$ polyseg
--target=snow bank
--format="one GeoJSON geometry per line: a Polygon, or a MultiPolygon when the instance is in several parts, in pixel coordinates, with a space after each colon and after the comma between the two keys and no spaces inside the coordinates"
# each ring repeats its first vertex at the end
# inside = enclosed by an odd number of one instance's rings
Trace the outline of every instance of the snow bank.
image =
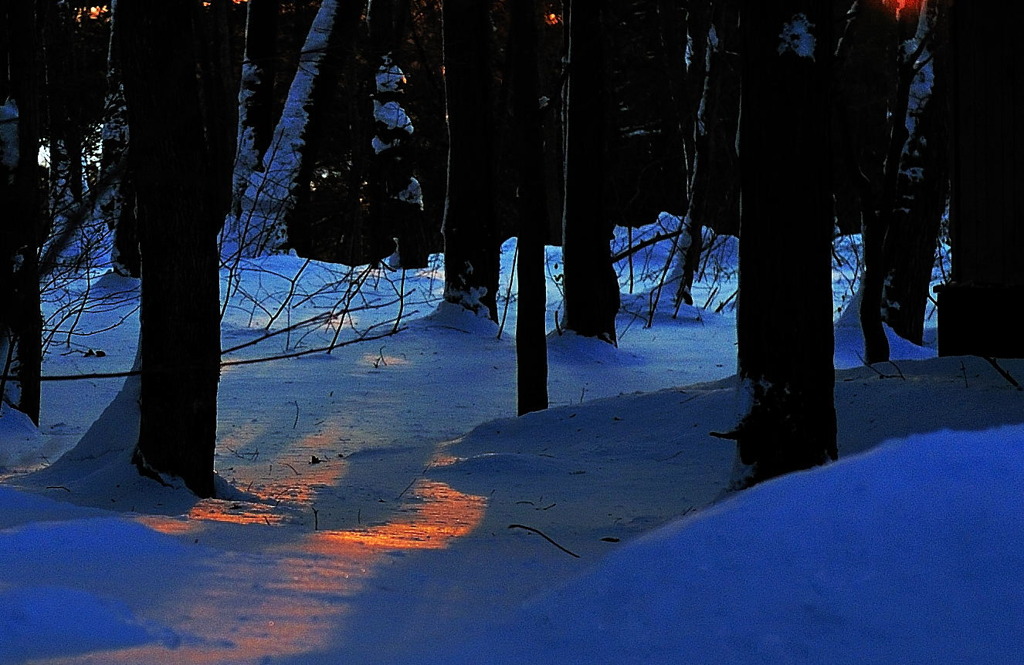
{"type": "MultiPolygon", "coordinates": [[[[835,323],[835,349],[834,364],[838,370],[864,365],[864,338],[859,316],[862,292],[858,289],[835,323]]],[[[920,347],[902,338],[887,324],[882,324],[890,347],[890,359],[895,360],[916,360],[938,357],[934,348],[920,347]]]]}
{"type": "MultiPolygon", "coordinates": [[[[153,531],[140,524],[123,519],[106,517],[32,523],[0,531],[0,561],[4,561],[0,590],[0,663],[14,663],[36,658],[155,643],[174,648],[182,638],[175,632],[154,622],[138,620],[127,603],[116,599],[131,589],[149,589],[148,596],[155,600],[162,586],[171,586],[187,567],[195,566],[204,548],[190,548],[173,538],[153,531]]],[[[25,510],[47,506],[53,502],[3,489],[0,504],[25,510]]]]}
{"type": "Polygon", "coordinates": [[[55,587],[42,587],[31,589],[22,588],[0,593],[0,634],[5,638],[0,644],[0,663],[17,663],[33,658],[67,655],[111,648],[140,645],[158,640],[170,647],[176,643],[177,637],[169,630],[140,623],[123,603],[78,590],[55,587]]]}
{"type": "Polygon", "coordinates": [[[23,466],[29,466],[33,461],[37,460],[43,443],[42,436],[29,417],[23,413],[3,404],[0,408],[0,440],[3,444],[0,448],[0,470],[8,467],[23,466]]]}
{"type": "Polygon", "coordinates": [[[474,640],[447,663],[776,663],[1012,663],[1024,652],[1024,586],[1020,583],[1024,560],[1024,515],[1021,511],[1020,487],[1024,486],[1024,426],[1012,426],[980,433],[941,433],[914,436],[825,468],[784,477],[745,492],[708,512],[676,522],[616,551],[591,573],[529,604],[505,625],[474,640]]]}

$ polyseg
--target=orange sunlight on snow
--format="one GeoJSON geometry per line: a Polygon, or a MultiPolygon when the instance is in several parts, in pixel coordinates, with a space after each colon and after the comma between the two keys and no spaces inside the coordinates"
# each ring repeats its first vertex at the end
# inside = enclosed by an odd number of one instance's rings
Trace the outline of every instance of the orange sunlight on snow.
{"type": "Polygon", "coordinates": [[[326,553],[336,548],[357,544],[378,550],[399,549],[405,550],[428,549],[442,549],[455,539],[468,535],[482,522],[486,509],[486,498],[462,493],[443,483],[419,479],[413,487],[412,496],[423,503],[408,519],[365,528],[340,531],[324,531],[313,534],[308,541],[308,552],[326,553]]]}
{"type": "Polygon", "coordinates": [[[274,506],[269,504],[249,502],[228,501],[215,499],[207,499],[199,502],[191,509],[188,515],[189,520],[229,522],[239,524],[257,524],[274,525],[284,523],[284,515],[274,512],[274,506]]]}
{"type": "MultiPolygon", "coordinates": [[[[295,515],[307,516],[316,499],[317,489],[334,484],[348,471],[344,461],[298,467],[279,459],[266,462],[266,472],[250,481],[266,503],[214,500],[199,501],[186,517],[141,516],[137,520],[155,530],[203,544],[204,524],[211,520],[233,522],[267,534],[247,536],[253,541],[266,543],[261,552],[213,551],[213,557],[194,573],[193,583],[187,588],[166,589],[167,595],[147,609],[146,619],[164,624],[188,638],[172,646],[153,645],[89,654],[107,663],[195,664],[233,662],[255,662],[316,652],[329,646],[344,629],[346,619],[355,609],[353,602],[394,553],[444,548],[475,531],[486,514],[487,498],[460,492],[446,484],[420,477],[403,494],[405,498],[376,522],[320,531],[310,519],[298,524],[295,515]],[[273,496],[277,494],[284,510],[275,511],[273,496]],[[212,581],[225,578],[236,580],[231,585],[212,581]]],[[[308,437],[287,448],[293,452],[311,444],[308,437]]],[[[332,427],[317,437],[337,435],[332,427]]],[[[234,444],[244,444],[236,435],[234,444]]]]}

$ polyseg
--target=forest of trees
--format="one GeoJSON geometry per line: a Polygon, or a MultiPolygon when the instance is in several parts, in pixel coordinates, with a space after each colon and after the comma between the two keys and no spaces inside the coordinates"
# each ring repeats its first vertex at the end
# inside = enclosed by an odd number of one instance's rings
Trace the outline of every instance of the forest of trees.
{"type": "Polygon", "coordinates": [[[108,227],[114,271],[142,279],[141,432],[134,460],[142,473],[178,475],[199,496],[212,496],[219,348],[219,264],[283,251],[351,266],[389,261],[401,268],[423,267],[432,253],[445,255],[445,300],[496,320],[499,248],[508,237],[519,237],[519,413],[546,408],[544,245],[562,245],[564,298],[558,328],[615,344],[619,289],[609,243],[614,227],[650,225],[664,211],[677,216],[674,297],[687,303],[708,232],[740,236],[739,370],[752,407],[732,433],[753,482],[836,458],[832,355],[831,246],[837,235],[864,234],[860,311],[868,364],[889,358],[883,324],[920,345],[937,245],[946,237],[953,168],[955,28],[962,3],[940,0],[221,0],[93,5],[72,0],[0,0],[0,262],[0,325],[4,402],[38,420],[41,348],[40,286],[89,266],[85,228],[108,227]]]}

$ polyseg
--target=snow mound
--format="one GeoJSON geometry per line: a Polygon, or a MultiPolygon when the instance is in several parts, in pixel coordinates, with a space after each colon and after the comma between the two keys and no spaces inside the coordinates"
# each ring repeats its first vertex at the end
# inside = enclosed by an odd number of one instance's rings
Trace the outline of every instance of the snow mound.
{"type": "Polygon", "coordinates": [[[93,286],[97,296],[103,296],[113,294],[139,294],[141,286],[141,279],[132,277],[121,275],[111,271],[101,275],[93,286]]]}
{"type": "Polygon", "coordinates": [[[39,576],[41,569],[48,569],[53,574],[61,573],[83,575],[94,573],[97,579],[103,579],[115,571],[119,577],[130,575],[143,580],[162,564],[195,563],[192,558],[206,550],[197,546],[187,546],[173,537],[158,533],[139,523],[116,517],[86,517],[67,521],[35,522],[0,531],[0,554],[17,552],[23,555],[16,558],[3,557],[5,580],[30,582],[39,576]],[[112,567],[125,569],[113,571],[112,567]]]}
{"type": "Polygon", "coordinates": [[[3,509],[0,513],[0,529],[27,522],[68,519],[101,515],[105,512],[95,509],[79,507],[73,504],[57,501],[28,492],[22,492],[6,487],[0,486],[0,505],[3,509]]]}
{"type": "MultiPolygon", "coordinates": [[[[153,622],[138,620],[129,604],[115,600],[127,590],[151,585],[156,574],[167,587],[184,581],[185,570],[193,569],[210,552],[202,546],[187,546],[174,538],[154,531],[136,522],[113,517],[93,517],[64,521],[36,522],[0,531],[0,561],[4,561],[0,589],[0,663],[17,663],[39,658],[156,643],[175,649],[182,639],[178,633],[153,622]]],[[[3,498],[28,508],[49,500],[17,494],[8,490],[3,498]]],[[[76,509],[82,514],[93,511],[76,509]]]]}
{"type": "Polygon", "coordinates": [[[1024,425],[978,433],[943,432],[913,436],[825,468],[790,475],[749,490],[713,509],[675,522],[614,552],[592,572],[528,604],[510,622],[475,639],[447,663],[774,663],[1018,663],[1024,644],[1019,628],[1024,620],[1024,587],[1019,580],[1024,564],[1024,521],[1019,492],[1024,483],[1024,425]]]}
{"type": "Polygon", "coordinates": [[[524,453],[501,453],[495,452],[476,455],[432,467],[432,472],[442,477],[446,473],[460,473],[468,475],[483,474],[502,476],[538,475],[556,473],[568,473],[570,468],[566,463],[549,456],[524,453]]]}
{"type": "Polygon", "coordinates": [[[16,663],[38,658],[67,655],[158,642],[172,649],[180,639],[169,629],[137,621],[125,604],[79,590],[56,587],[22,588],[0,593],[0,633],[4,638],[0,643],[0,663],[16,663]]]}
{"type": "MultiPolygon", "coordinates": [[[[864,338],[859,316],[859,311],[862,294],[859,290],[835,323],[835,349],[834,364],[837,369],[847,369],[864,365],[864,338]]],[[[934,349],[918,346],[902,338],[887,324],[882,324],[890,347],[890,360],[919,360],[938,357],[934,349]]]]}
{"type": "Polygon", "coordinates": [[[601,365],[623,366],[640,365],[644,363],[644,359],[635,354],[593,337],[587,337],[567,330],[560,333],[552,333],[548,335],[548,351],[555,359],[562,360],[571,359],[577,362],[588,362],[601,365]]]}
{"type": "Polygon", "coordinates": [[[27,415],[3,404],[0,408],[0,440],[3,444],[0,448],[0,469],[23,466],[38,458],[43,439],[38,429],[27,415]]]}
{"type": "Polygon", "coordinates": [[[438,304],[433,312],[419,319],[412,322],[411,327],[441,328],[469,334],[496,336],[497,332],[497,324],[491,320],[486,315],[472,312],[459,305],[445,301],[438,304]]]}
{"type": "MultiPolygon", "coordinates": [[[[856,326],[836,325],[835,330],[835,348],[834,364],[837,369],[846,369],[863,365],[863,334],[858,322],[856,326]]],[[[894,332],[890,326],[883,324],[890,348],[890,358],[895,361],[906,360],[920,360],[938,357],[934,349],[918,346],[902,338],[894,332]]]]}

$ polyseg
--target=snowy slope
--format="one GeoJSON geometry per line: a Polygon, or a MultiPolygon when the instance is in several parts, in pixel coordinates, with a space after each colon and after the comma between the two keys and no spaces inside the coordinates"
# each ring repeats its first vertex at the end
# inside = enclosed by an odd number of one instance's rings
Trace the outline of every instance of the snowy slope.
{"type": "MultiPolygon", "coordinates": [[[[515,419],[514,302],[502,327],[437,305],[438,272],[351,271],[278,255],[226,272],[225,348],[280,333],[227,355],[233,361],[294,352],[393,328],[395,293],[405,292],[408,300],[398,334],[305,356],[225,368],[221,386],[217,473],[243,495],[203,502],[139,479],[122,461],[132,438],[130,381],[118,407],[92,426],[124,384],[119,378],[47,383],[40,431],[8,412],[0,420],[0,465],[9,471],[0,488],[0,663],[526,663],[731,662],[1012,663],[1021,646],[1021,473],[1024,395],[985,360],[935,357],[931,350],[896,346],[897,361],[872,368],[858,367],[856,328],[838,328],[836,397],[842,461],[825,468],[782,478],[736,496],[724,492],[733,469],[732,445],[707,435],[736,422],[734,316],[684,307],[674,316],[670,298],[661,298],[651,318],[652,284],[637,280],[635,295],[626,294],[620,349],[552,331],[549,350],[552,410],[515,419]],[[43,472],[26,475],[83,439],[89,443],[43,472]],[[355,278],[364,283],[357,299],[344,289],[355,278]]],[[[93,308],[80,324],[98,331],[83,339],[102,356],[78,346],[48,356],[46,374],[118,372],[132,367],[137,330],[133,284],[104,278],[93,294],[121,294],[118,308],[93,308]]],[[[720,271],[715,303],[728,299],[731,275],[720,271]]],[[[1002,361],[1000,368],[1024,377],[1024,362],[1002,361]]],[[[551,279],[549,308],[557,308],[557,279],[551,279]]]]}

